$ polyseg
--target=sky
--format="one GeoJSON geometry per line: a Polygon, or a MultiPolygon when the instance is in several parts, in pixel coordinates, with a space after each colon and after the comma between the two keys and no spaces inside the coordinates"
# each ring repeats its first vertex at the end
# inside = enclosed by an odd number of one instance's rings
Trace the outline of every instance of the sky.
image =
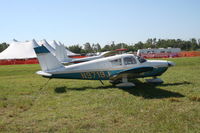
{"type": "Polygon", "coordinates": [[[45,39],[48,41],[55,40],[60,41],[66,45],[83,44],[87,42],[94,43],[99,43],[103,46],[109,44],[113,41],[116,43],[124,42],[128,44],[133,44],[139,41],[145,41],[149,38],[174,39],[181,38],[179,39],[187,40],[191,38],[200,38],[200,0],[0,0],[0,42],[11,42],[14,38],[20,41],[30,40],[34,39],[39,40],[45,39]]]}

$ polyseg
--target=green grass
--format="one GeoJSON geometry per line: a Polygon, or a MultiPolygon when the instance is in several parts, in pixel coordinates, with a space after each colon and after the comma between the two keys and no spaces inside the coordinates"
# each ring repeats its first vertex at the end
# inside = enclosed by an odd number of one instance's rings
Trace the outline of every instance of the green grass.
{"type": "Polygon", "coordinates": [[[187,58],[167,59],[175,62],[176,66],[171,68],[163,75],[161,77],[165,82],[164,84],[155,86],[150,84],[144,83],[144,78],[136,82],[136,87],[129,89],[121,89],[113,87],[107,80],[103,87],[99,81],[75,80],[68,80],[52,79],[43,89],[43,86],[48,79],[43,78],[35,74],[36,71],[40,69],[38,65],[26,65],[4,66],[0,66],[0,132],[147,132],[173,132],[177,133],[188,132],[200,132],[200,60],[199,56],[194,58],[187,58]]]}

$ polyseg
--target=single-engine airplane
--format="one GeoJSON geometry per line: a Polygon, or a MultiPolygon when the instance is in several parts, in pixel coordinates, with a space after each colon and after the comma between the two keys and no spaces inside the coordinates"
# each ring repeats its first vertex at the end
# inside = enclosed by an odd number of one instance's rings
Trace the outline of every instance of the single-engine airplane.
{"type": "Polygon", "coordinates": [[[106,54],[110,51],[103,52],[98,55],[94,56],[79,58],[72,58],[68,57],[68,55],[63,44],[58,44],[60,45],[56,45],[56,53],[55,51],[56,55],[55,53],[57,59],[63,64],[70,63],[77,63],[89,61],[94,60],[101,58],[103,58],[105,54],[106,54]]]}
{"type": "Polygon", "coordinates": [[[102,80],[110,80],[110,82],[118,87],[128,87],[135,86],[135,84],[127,80],[131,79],[149,77],[153,77],[152,79],[148,79],[145,81],[152,83],[162,83],[163,81],[159,78],[156,77],[159,76],[163,74],[168,68],[168,67],[176,65],[174,63],[170,61],[158,60],[147,60],[142,58],[138,56],[134,56],[133,54],[124,54],[107,57],[90,61],[77,64],[74,64],[67,66],[62,65],[55,56],[52,55],[48,49],[43,46],[41,46],[34,48],[34,49],[40,64],[42,71],[35,72],[38,74],[44,76],[42,77],[50,78],[73,79],[95,80],[99,80],[103,84],[102,80]]]}

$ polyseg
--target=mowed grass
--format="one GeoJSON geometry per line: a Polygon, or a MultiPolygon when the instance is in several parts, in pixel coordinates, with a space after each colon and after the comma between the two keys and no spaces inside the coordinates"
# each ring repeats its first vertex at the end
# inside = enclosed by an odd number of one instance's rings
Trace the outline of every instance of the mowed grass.
{"type": "Polygon", "coordinates": [[[45,87],[44,86],[48,79],[43,78],[35,74],[36,71],[40,69],[39,65],[24,65],[0,66],[0,132],[148,132],[174,132],[178,133],[187,132],[200,132],[200,57],[196,57],[192,58],[187,58],[167,59],[175,62],[176,66],[171,68],[160,77],[165,81],[163,85],[155,85],[144,83],[144,79],[140,79],[139,81],[135,81],[137,86],[130,89],[121,89],[113,87],[108,81],[104,81],[105,85],[102,85],[99,81],[51,79],[45,87]]]}

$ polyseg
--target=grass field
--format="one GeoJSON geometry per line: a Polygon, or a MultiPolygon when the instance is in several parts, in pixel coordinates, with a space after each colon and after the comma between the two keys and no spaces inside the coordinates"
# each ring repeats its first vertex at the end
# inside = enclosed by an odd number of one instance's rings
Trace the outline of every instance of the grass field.
{"type": "Polygon", "coordinates": [[[185,132],[200,132],[200,57],[193,58],[187,58],[167,59],[175,62],[176,66],[171,68],[160,77],[166,82],[164,84],[155,86],[155,85],[144,83],[144,78],[136,82],[136,87],[129,89],[121,89],[113,87],[107,80],[104,86],[98,81],[76,80],[70,80],[52,79],[43,89],[43,86],[48,79],[43,78],[35,74],[36,71],[40,69],[38,65],[26,65],[0,66],[0,132],[147,132],[145,133],[154,132],[182,133],[185,132]]]}

